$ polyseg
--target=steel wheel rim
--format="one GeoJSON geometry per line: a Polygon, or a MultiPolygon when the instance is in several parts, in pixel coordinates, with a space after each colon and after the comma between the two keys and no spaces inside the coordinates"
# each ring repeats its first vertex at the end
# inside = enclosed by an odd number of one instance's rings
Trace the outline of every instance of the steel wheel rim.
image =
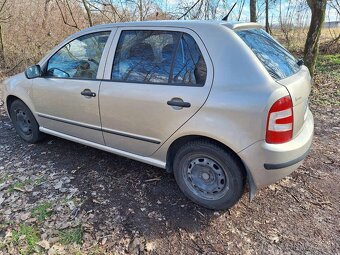
{"type": "Polygon", "coordinates": [[[225,170],[221,166],[216,160],[210,158],[205,156],[195,157],[188,160],[184,172],[185,182],[189,189],[197,196],[204,199],[211,200],[216,200],[224,196],[228,192],[229,188],[229,180],[225,170]]]}
{"type": "Polygon", "coordinates": [[[19,109],[15,111],[16,117],[16,122],[18,129],[19,127],[20,132],[26,136],[30,136],[32,133],[32,122],[28,115],[24,110],[20,109],[19,109]]]}

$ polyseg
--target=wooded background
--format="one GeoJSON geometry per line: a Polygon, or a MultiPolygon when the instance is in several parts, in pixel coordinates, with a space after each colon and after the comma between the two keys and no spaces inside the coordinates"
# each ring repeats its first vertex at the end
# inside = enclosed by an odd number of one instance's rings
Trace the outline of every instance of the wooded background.
{"type": "MultiPolygon", "coordinates": [[[[99,255],[136,254],[140,255],[179,254],[309,254],[317,255],[339,254],[340,182],[339,134],[340,126],[340,78],[339,17],[339,0],[328,1],[296,0],[239,0],[227,20],[257,21],[282,43],[298,58],[305,58],[306,64],[315,62],[318,50],[320,50],[308,107],[313,111],[315,124],[313,144],[309,153],[302,165],[291,175],[272,185],[259,191],[251,204],[247,194],[230,210],[215,212],[196,205],[184,197],[176,185],[173,176],[152,166],[68,141],[50,136],[37,145],[30,145],[19,139],[4,107],[2,83],[0,81],[0,255],[36,254],[61,255],[99,255]]],[[[172,19],[210,19],[222,20],[237,0],[119,0],[0,0],[0,80],[21,71],[39,61],[45,54],[69,35],[89,26],[104,23],[139,20],[172,19]]]]}
{"type": "Polygon", "coordinates": [[[162,1],[158,0],[28,0],[0,0],[0,76],[4,77],[22,70],[26,67],[37,62],[50,50],[67,36],[81,29],[98,24],[114,22],[173,19],[202,19],[206,20],[221,19],[228,13],[236,2],[235,7],[230,14],[228,20],[251,21],[258,22],[264,25],[265,29],[280,41],[298,57],[303,57],[307,65],[313,74],[318,53],[320,33],[324,33],[326,38],[322,43],[320,50],[330,52],[340,52],[339,44],[340,32],[340,27],[329,27],[322,28],[326,16],[331,17],[336,21],[340,21],[340,0],[215,0],[211,1],[205,0],[162,1]]]}

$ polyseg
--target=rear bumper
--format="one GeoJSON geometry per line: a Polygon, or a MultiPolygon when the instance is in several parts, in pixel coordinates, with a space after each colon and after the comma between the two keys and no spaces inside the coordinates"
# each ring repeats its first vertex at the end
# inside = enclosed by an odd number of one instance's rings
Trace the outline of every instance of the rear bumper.
{"type": "Polygon", "coordinates": [[[284,168],[289,167],[298,163],[304,160],[307,155],[308,155],[309,151],[309,149],[307,152],[297,158],[287,162],[275,164],[267,163],[264,164],[264,168],[267,170],[278,170],[284,168]]]}
{"type": "Polygon", "coordinates": [[[305,157],[307,156],[312,143],[314,128],[314,121],[312,113],[308,109],[308,115],[300,132],[294,139],[289,142],[282,144],[269,144],[262,140],[255,143],[239,153],[240,158],[242,159],[248,171],[252,178],[252,185],[254,185],[256,189],[264,187],[276,182],[277,181],[288,175],[299,167],[302,163],[305,157]]]}

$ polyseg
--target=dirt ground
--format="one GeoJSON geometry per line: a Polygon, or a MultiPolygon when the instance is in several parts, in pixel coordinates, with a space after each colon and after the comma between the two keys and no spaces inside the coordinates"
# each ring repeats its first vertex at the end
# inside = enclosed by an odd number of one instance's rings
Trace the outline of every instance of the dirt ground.
{"type": "Polygon", "coordinates": [[[301,167],[290,176],[267,188],[260,190],[252,202],[248,202],[248,193],[245,193],[241,201],[230,210],[216,212],[199,207],[184,197],[178,188],[172,175],[166,173],[161,169],[64,140],[49,136],[41,143],[33,145],[23,142],[16,134],[10,120],[6,115],[1,101],[0,132],[0,254],[184,254],[340,254],[340,159],[339,155],[340,133],[340,106],[329,104],[319,98],[321,90],[322,95],[339,101],[338,81],[331,81],[317,76],[315,86],[311,100],[311,108],[315,117],[315,133],[314,142],[309,155],[301,167]]]}

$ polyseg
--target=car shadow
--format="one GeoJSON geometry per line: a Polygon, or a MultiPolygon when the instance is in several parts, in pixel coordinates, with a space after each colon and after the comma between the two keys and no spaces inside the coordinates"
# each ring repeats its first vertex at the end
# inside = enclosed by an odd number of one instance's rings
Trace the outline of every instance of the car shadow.
{"type": "MultiPolygon", "coordinates": [[[[82,202],[77,214],[92,214],[92,221],[94,232],[98,230],[108,233],[116,228],[123,228],[123,232],[130,234],[139,233],[146,237],[157,238],[176,232],[180,229],[189,232],[196,232],[208,225],[211,220],[220,214],[199,206],[187,199],[179,189],[172,174],[167,173],[162,169],[76,143],[48,135],[42,141],[35,145],[27,144],[17,135],[11,122],[5,115],[1,117],[3,131],[1,135],[5,142],[12,145],[14,152],[16,149],[26,151],[25,155],[30,159],[32,166],[47,165],[53,166],[51,170],[47,168],[53,175],[60,171],[59,179],[66,177],[71,179],[71,187],[79,189],[76,195],[82,202]]],[[[29,202],[34,203],[42,198],[38,196],[30,196],[29,202]]],[[[53,187],[46,187],[53,192],[59,192],[53,187]]]]}
{"type": "Polygon", "coordinates": [[[54,137],[49,136],[40,146],[49,146],[49,150],[53,153],[56,168],[63,169],[73,176],[72,185],[78,188],[82,202],[81,211],[93,214],[94,226],[98,229],[109,229],[118,226],[123,227],[126,233],[139,233],[149,238],[165,236],[179,229],[189,232],[196,232],[208,225],[211,220],[219,213],[206,209],[195,204],[186,198],[179,189],[172,174],[166,173],[165,170],[119,156],[54,137]]]}

